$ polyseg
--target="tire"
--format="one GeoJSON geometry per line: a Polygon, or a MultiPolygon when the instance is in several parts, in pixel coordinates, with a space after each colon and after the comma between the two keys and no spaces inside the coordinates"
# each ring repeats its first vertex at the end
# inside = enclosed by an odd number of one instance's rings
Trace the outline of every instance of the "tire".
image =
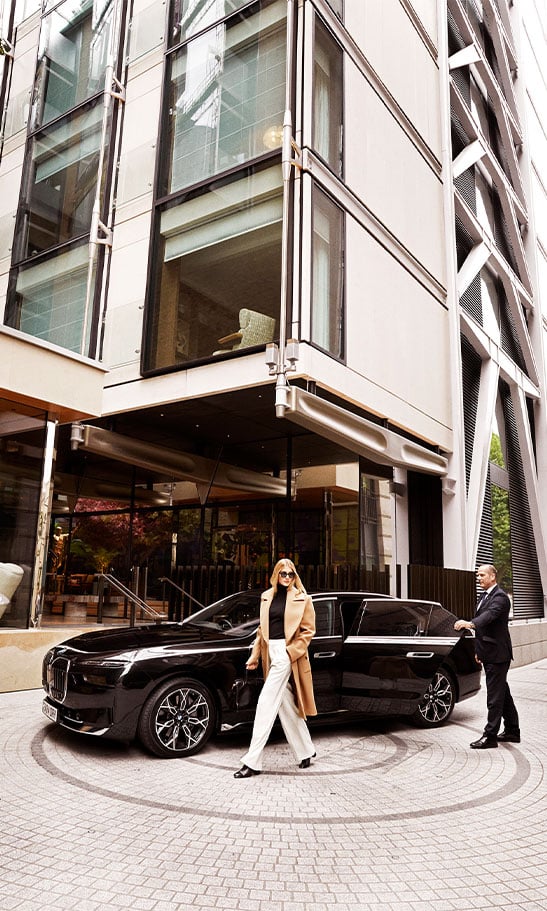
{"type": "Polygon", "coordinates": [[[199,681],[189,678],[178,678],[161,685],[147,700],[141,713],[138,728],[138,737],[143,746],[157,756],[165,758],[187,757],[196,753],[204,747],[215,729],[216,723],[216,708],[212,695],[206,686],[199,681]]]}
{"type": "Polygon", "coordinates": [[[443,724],[450,718],[456,701],[456,687],[453,679],[449,672],[441,668],[437,671],[415,713],[411,716],[414,723],[422,727],[434,728],[443,724]]]}

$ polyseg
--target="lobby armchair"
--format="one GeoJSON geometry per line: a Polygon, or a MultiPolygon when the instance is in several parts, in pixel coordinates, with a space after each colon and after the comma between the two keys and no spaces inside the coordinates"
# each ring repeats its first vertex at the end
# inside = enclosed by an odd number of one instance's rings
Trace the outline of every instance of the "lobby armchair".
{"type": "Polygon", "coordinates": [[[257,311],[243,308],[239,312],[239,330],[217,340],[220,345],[229,345],[230,347],[215,351],[215,355],[227,352],[272,342],[276,323],[275,319],[257,311]]]}

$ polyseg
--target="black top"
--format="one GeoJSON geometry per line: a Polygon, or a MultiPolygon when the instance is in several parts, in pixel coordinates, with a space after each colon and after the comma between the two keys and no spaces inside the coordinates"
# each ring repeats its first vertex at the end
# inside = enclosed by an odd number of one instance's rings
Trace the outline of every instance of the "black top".
{"type": "Polygon", "coordinates": [[[284,624],[284,617],[287,593],[287,589],[283,587],[279,586],[272,600],[269,611],[269,639],[285,639],[284,624]]]}

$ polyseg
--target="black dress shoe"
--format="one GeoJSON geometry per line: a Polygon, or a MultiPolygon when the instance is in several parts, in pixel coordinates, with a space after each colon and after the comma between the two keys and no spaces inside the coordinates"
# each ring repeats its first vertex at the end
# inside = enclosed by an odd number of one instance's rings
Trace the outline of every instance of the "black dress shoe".
{"type": "Polygon", "coordinates": [[[498,734],[497,738],[498,742],[520,743],[521,739],[520,732],[512,733],[505,731],[499,734],[498,734]]]}
{"type": "Polygon", "coordinates": [[[316,753],[314,751],[314,754],[310,757],[303,759],[299,764],[299,768],[306,769],[304,768],[309,768],[311,763],[311,759],[316,757],[316,753]]]}
{"type": "Polygon", "coordinates": [[[261,774],[261,772],[253,769],[245,765],[243,765],[241,769],[234,773],[234,778],[240,779],[241,778],[249,778],[261,774]]]}
{"type": "Polygon", "coordinates": [[[484,749],[497,748],[498,744],[497,738],[494,738],[483,735],[482,737],[475,741],[470,744],[471,749],[484,749]]]}

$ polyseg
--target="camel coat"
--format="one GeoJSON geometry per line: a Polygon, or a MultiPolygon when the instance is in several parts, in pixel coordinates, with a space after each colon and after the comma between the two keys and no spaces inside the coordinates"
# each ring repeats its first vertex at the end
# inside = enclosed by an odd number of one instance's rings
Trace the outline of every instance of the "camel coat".
{"type": "MultiPolygon", "coordinates": [[[[311,670],[308,653],[308,646],[315,633],[315,614],[311,597],[291,586],[287,591],[284,619],[284,629],[287,649],[291,662],[291,678],[299,713],[303,717],[317,714],[314,697],[311,670]]],[[[253,662],[261,659],[265,679],[269,670],[269,610],[275,592],[271,587],[261,595],[260,623],[250,657],[253,662]]]]}

